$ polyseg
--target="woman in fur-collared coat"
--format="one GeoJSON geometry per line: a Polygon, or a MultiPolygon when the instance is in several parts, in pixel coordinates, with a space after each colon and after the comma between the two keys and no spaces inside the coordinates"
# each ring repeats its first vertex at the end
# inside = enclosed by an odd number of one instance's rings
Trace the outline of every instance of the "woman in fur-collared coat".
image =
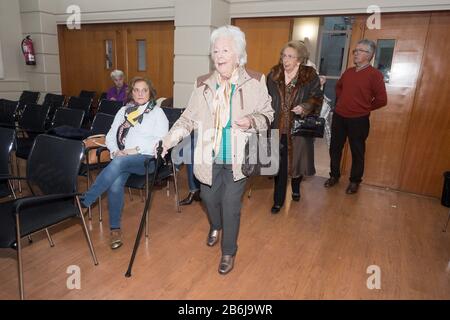
{"type": "Polygon", "coordinates": [[[290,41],[282,48],[280,56],[280,62],[272,68],[267,78],[267,84],[269,93],[272,98],[272,107],[275,112],[272,128],[280,130],[280,167],[278,175],[275,177],[274,204],[272,208],[272,213],[278,213],[284,203],[286,194],[288,175],[291,176],[292,198],[295,202],[300,200],[300,182],[304,176],[310,176],[315,174],[314,157],[314,138],[310,137],[290,136],[294,115],[305,116],[309,114],[319,114],[322,105],[323,97],[319,78],[314,68],[303,64],[307,62],[309,54],[304,44],[299,41],[290,41]]]}

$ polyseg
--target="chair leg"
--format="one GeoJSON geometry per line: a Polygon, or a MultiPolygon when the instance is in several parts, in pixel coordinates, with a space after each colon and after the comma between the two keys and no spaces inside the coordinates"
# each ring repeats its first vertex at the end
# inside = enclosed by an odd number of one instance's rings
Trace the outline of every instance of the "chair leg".
{"type": "Polygon", "coordinates": [[[129,197],[130,197],[130,201],[134,201],[133,200],[131,189],[132,188],[128,187],[129,197]]]}
{"type": "Polygon", "coordinates": [[[49,242],[50,247],[54,247],[54,243],[48,229],[46,227],[45,231],[47,236],[47,238],[49,242]]]}
{"type": "Polygon", "coordinates": [[[28,235],[27,237],[29,244],[33,243],[33,240],[31,235],[28,235]]]}
{"type": "Polygon", "coordinates": [[[171,196],[170,195],[170,181],[171,180],[167,179],[167,183],[166,190],[167,197],[171,196]]]}
{"type": "Polygon", "coordinates": [[[102,196],[100,195],[98,199],[99,207],[99,222],[102,222],[103,221],[102,208],[102,196]]]}
{"type": "Polygon", "coordinates": [[[18,269],[19,283],[19,287],[20,299],[24,301],[24,290],[23,271],[22,250],[21,246],[20,227],[19,215],[17,213],[16,216],[16,233],[17,251],[18,269]]]}
{"type": "MultiPolygon", "coordinates": [[[[16,155],[16,162],[17,172],[17,176],[20,177],[20,174],[19,161],[16,155]]],[[[22,192],[21,182],[19,178],[18,183],[19,191],[20,195],[22,192]]]]}
{"type": "Polygon", "coordinates": [[[176,169],[174,163],[172,163],[172,167],[174,183],[175,196],[175,200],[176,210],[179,214],[181,212],[179,204],[178,184],[177,179],[177,174],[176,169]]]}
{"type": "Polygon", "coordinates": [[[77,205],[82,223],[82,227],[86,237],[88,244],[94,263],[94,265],[98,265],[98,263],[96,255],[94,249],[86,223],[83,212],[82,211],[80,201],[78,196],[76,196],[77,205]]]}
{"type": "Polygon", "coordinates": [[[14,188],[10,180],[8,180],[8,185],[12,194],[14,199],[17,199],[17,197],[15,193],[14,188]]]}
{"type": "MultiPolygon", "coordinates": [[[[87,164],[87,189],[85,190],[89,190],[90,184],[90,175],[89,164],[87,164]]],[[[92,220],[92,213],[91,206],[89,206],[88,209],[88,219],[91,220],[92,220]]]]}
{"type": "Polygon", "coordinates": [[[448,216],[448,217],[445,227],[444,226],[443,232],[446,232],[450,221],[450,210],[448,216]]]}
{"type": "MultiPolygon", "coordinates": [[[[145,237],[148,238],[149,236],[149,211],[148,209],[146,213],[145,228],[145,237]]],[[[147,173],[146,175],[145,189],[146,191],[146,200],[148,199],[149,193],[149,177],[147,173]]]]}

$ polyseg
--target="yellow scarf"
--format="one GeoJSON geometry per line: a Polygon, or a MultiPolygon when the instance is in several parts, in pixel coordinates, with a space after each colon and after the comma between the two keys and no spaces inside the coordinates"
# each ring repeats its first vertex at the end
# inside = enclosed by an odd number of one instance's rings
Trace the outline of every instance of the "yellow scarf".
{"type": "Polygon", "coordinates": [[[232,88],[233,83],[236,87],[238,82],[239,74],[239,70],[240,69],[236,68],[229,79],[225,80],[221,78],[220,74],[216,71],[217,88],[213,99],[214,119],[215,132],[214,139],[213,149],[215,158],[218,154],[220,149],[220,145],[222,140],[222,130],[227,124],[230,118],[230,104],[232,88]]]}

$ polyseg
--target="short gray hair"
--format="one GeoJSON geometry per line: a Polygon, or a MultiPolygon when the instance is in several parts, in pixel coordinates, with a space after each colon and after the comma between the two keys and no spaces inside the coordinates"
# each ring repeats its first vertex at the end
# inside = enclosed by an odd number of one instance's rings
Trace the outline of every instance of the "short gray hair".
{"type": "Polygon", "coordinates": [[[116,70],[118,69],[114,70],[113,70],[110,75],[112,79],[119,78],[124,78],[124,72],[120,70],[116,70]]]}
{"type": "Polygon", "coordinates": [[[239,66],[244,66],[247,62],[246,43],[245,34],[238,27],[229,25],[225,25],[214,30],[211,35],[210,40],[210,46],[211,56],[214,60],[213,48],[214,44],[218,38],[231,38],[235,44],[235,48],[238,59],[239,66]]]}
{"type": "Polygon", "coordinates": [[[369,49],[370,52],[372,56],[375,54],[376,49],[376,45],[374,41],[367,39],[363,39],[357,42],[357,44],[359,44],[366,45],[369,49]]]}

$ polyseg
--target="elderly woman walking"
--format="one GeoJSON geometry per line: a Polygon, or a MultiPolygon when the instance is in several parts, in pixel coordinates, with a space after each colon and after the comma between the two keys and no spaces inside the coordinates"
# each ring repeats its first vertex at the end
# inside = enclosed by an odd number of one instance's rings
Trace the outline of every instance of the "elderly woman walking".
{"type": "Polygon", "coordinates": [[[297,41],[290,41],[281,50],[279,63],[272,68],[268,76],[267,86],[272,99],[272,105],[275,112],[275,119],[271,128],[280,130],[280,153],[279,174],[275,177],[274,196],[274,204],[271,211],[274,215],[279,212],[285,201],[288,177],[290,168],[292,195],[294,201],[300,201],[300,184],[304,176],[310,176],[315,174],[314,155],[314,137],[290,136],[292,123],[295,115],[303,117],[309,114],[320,114],[323,98],[323,93],[321,89],[320,80],[314,68],[304,64],[308,61],[309,54],[304,43],[297,41]]]}
{"type": "Polygon", "coordinates": [[[220,233],[222,254],[218,270],[219,274],[226,274],[232,270],[238,246],[237,241],[240,223],[241,198],[245,188],[246,178],[241,170],[244,154],[245,144],[252,131],[256,129],[267,129],[267,118],[270,123],[273,119],[273,111],[271,107],[271,99],[268,94],[264,75],[244,69],[247,60],[245,34],[236,26],[222,26],[211,33],[211,54],[215,69],[212,73],[198,77],[187,107],[185,111],[163,140],[164,152],[177,144],[195,129],[199,130],[199,135],[194,152],[194,174],[201,183],[201,199],[206,206],[210,227],[206,242],[208,246],[213,246],[218,242],[220,233]]]}

